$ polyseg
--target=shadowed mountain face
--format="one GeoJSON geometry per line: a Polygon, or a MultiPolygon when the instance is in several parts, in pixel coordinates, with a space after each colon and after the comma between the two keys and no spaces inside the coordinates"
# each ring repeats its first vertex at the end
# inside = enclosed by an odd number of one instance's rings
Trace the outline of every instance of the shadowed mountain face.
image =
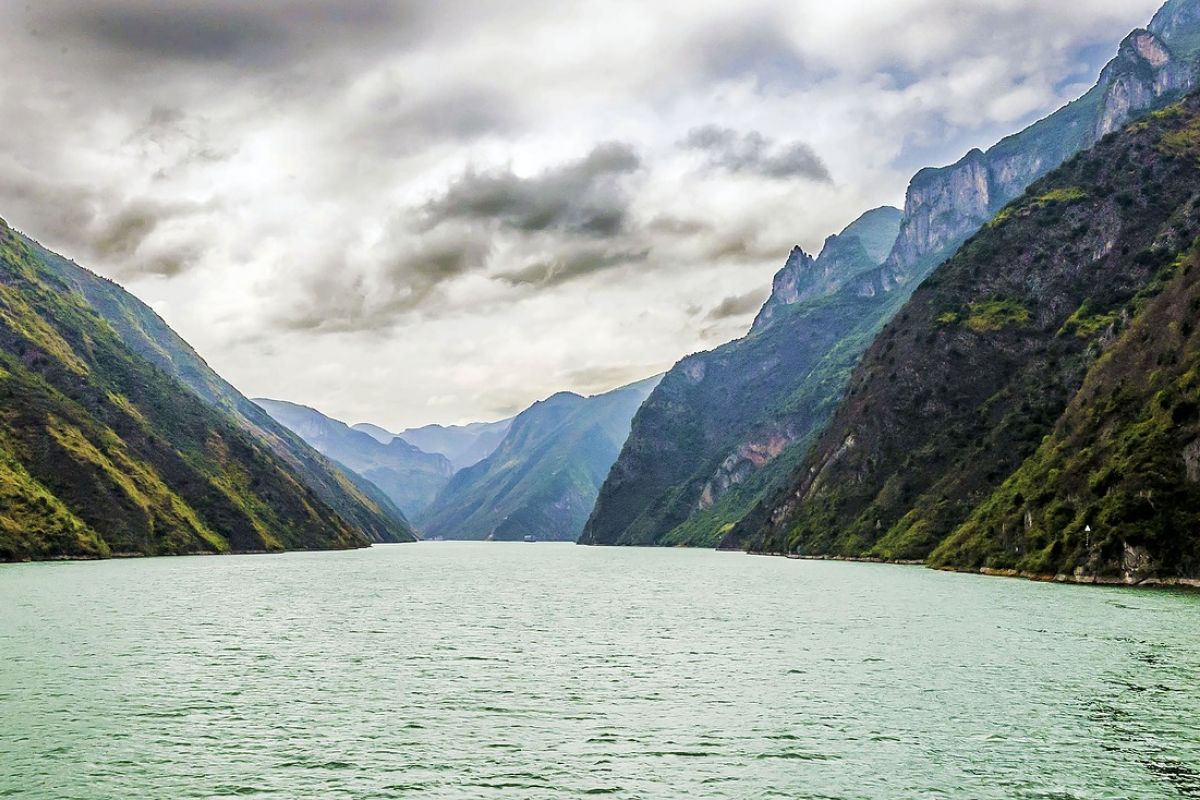
{"type": "Polygon", "coordinates": [[[503,439],[512,423],[512,418],[490,423],[476,423],[459,426],[430,425],[419,428],[408,429],[395,434],[368,423],[353,425],[354,429],[368,434],[385,444],[398,437],[426,452],[444,455],[450,462],[455,471],[474,465],[492,453],[503,439]]]}
{"type": "Polygon", "coordinates": [[[406,514],[414,517],[425,509],[454,473],[448,458],[439,454],[427,453],[399,438],[394,438],[385,444],[368,434],[351,428],[344,423],[330,418],[311,408],[281,401],[258,398],[256,402],[276,419],[324,455],[353,471],[380,488],[406,514]]]}
{"type": "Polygon", "coordinates": [[[0,221],[0,559],[80,557],[355,547],[370,543],[364,532],[343,518],[298,480],[293,469],[238,420],[202,401],[192,390],[130,349],[81,294],[47,267],[45,253],[0,221]]]}
{"type": "Polygon", "coordinates": [[[843,396],[851,371],[871,341],[926,276],[1029,184],[1138,115],[1173,102],[1197,83],[1195,52],[1200,40],[1198,0],[1177,0],[1161,10],[1149,27],[1127,36],[1095,87],[1084,97],[985,152],[973,151],[951,167],[923,170],[913,178],[890,254],[867,268],[833,268],[851,229],[829,241],[816,261],[796,250],[775,280],[774,289],[749,336],[718,349],[682,360],[666,377],[635,420],[632,433],[602,491],[580,541],[595,544],[717,544],[750,509],[783,486],[843,396]]]}
{"type": "Polygon", "coordinates": [[[224,380],[148,306],[118,286],[20,236],[39,266],[85,299],[128,348],[181,382],[205,403],[230,417],[259,440],[291,468],[301,482],[337,513],[375,542],[410,542],[416,540],[410,525],[398,508],[373,484],[329,461],[224,380]]]}
{"type": "Polygon", "coordinates": [[[1200,96],[1147,117],[1036,183],[930,277],[875,341],[853,376],[847,399],[786,490],[764,503],[734,529],[727,543],[774,551],[930,560],[939,566],[1130,582],[1200,576],[1200,336],[1196,329],[1200,285],[1200,96]]]}
{"type": "Polygon", "coordinates": [[[595,501],[597,491],[629,431],[631,418],[659,380],[655,378],[590,398],[563,392],[536,404],[515,418],[500,446],[484,460],[457,473],[428,510],[417,519],[427,537],[515,540],[531,535],[539,539],[574,541],[595,501]]]}

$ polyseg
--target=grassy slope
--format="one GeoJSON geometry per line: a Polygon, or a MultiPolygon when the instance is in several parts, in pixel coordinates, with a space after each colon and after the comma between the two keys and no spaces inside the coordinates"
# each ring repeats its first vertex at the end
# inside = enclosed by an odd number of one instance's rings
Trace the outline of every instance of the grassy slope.
{"type": "Polygon", "coordinates": [[[347,547],[366,545],[367,540],[294,479],[289,469],[227,417],[215,411],[173,379],[126,348],[114,331],[84,301],[47,272],[26,242],[0,222],[0,499],[0,559],[347,547]]]}
{"type": "Polygon", "coordinates": [[[181,381],[209,405],[229,415],[266,444],[295,474],[341,517],[356,526],[375,542],[415,541],[415,535],[400,509],[378,487],[327,459],[225,381],[149,307],[116,284],[106,280],[17,234],[41,269],[48,271],[70,288],[80,293],[131,350],[181,381]]]}

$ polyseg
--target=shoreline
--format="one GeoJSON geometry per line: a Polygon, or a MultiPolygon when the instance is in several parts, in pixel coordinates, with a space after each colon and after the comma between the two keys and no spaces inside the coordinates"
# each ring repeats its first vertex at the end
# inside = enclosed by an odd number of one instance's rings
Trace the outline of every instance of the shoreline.
{"type": "Polygon", "coordinates": [[[368,549],[377,544],[412,544],[417,542],[377,543],[373,542],[362,546],[319,548],[298,548],[279,550],[252,549],[248,550],[232,550],[223,552],[205,551],[195,551],[172,553],[113,552],[106,556],[64,554],[16,559],[8,559],[0,558],[0,566],[24,564],[76,562],[83,563],[156,558],[177,558],[255,555],[272,556],[293,553],[342,553],[368,549]]]}
{"type": "Polygon", "coordinates": [[[1200,593],[1200,578],[1149,578],[1138,581],[1114,577],[1087,575],[1033,573],[1014,569],[935,567],[922,560],[892,560],[875,557],[861,557],[826,555],[806,555],[775,553],[760,551],[745,551],[748,555],[759,556],[780,557],[792,560],[879,564],[906,566],[919,566],[935,571],[948,573],[1024,580],[1030,582],[1117,588],[1162,590],[1180,590],[1200,593]]]}

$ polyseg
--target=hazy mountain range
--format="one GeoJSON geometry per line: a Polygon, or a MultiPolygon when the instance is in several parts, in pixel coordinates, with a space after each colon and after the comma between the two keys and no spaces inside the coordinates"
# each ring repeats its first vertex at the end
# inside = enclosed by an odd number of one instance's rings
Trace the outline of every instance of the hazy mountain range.
{"type": "Polygon", "coordinates": [[[279,422],[300,436],[310,445],[329,458],[355,472],[381,489],[410,518],[424,510],[455,472],[450,462],[443,454],[425,452],[400,438],[393,438],[385,444],[373,437],[305,406],[258,397],[254,400],[279,422]]]}
{"type": "Polygon", "coordinates": [[[423,535],[475,539],[519,539],[528,536],[549,540],[576,540],[595,502],[598,491],[629,432],[633,416],[660,379],[656,377],[591,398],[564,392],[535,404],[515,418],[499,447],[484,460],[457,473],[432,504],[418,519],[423,535]]]}
{"type": "Polygon", "coordinates": [[[369,423],[360,423],[353,426],[357,430],[367,433],[385,444],[396,438],[400,438],[426,452],[444,455],[450,462],[455,471],[474,465],[486,457],[498,447],[513,422],[513,418],[489,423],[484,422],[458,426],[429,425],[418,428],[407,429],[398,433],[391,433],[380,427],[369,423]]]}

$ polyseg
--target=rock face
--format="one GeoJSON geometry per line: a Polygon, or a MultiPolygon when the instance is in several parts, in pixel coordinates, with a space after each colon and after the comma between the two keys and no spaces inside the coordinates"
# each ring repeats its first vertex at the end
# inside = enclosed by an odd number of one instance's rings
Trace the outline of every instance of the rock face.
{"type": "Polygon", "coordinates": [[[603,487],[580,541],[585,544],[682,545],[712,546],[719,541],[725,527],[735,521],[774,480],[785,477],[797,450],[826,420],[850,367],[884,319],[892,297],[865,297],[840,287],[864,271],[876,270],[885,247],[879,243],[895,236],[900,214],[894,209],[880,209],[856,221],[839,235],[829,239],[821,255],[814,261],[797,249],[776,278],[777,293],[767,303],[748,336],[716,350],[682,359],[667,375],[636,416],[630,436],[603,487]]]}
{"type": "Polygon", "coordinates": [[[499,447],[482,461],[457,473],[418,522],[427,538],[520,540],[529,535],[541,540],[573,541],[579,534],[601,484],[629,431],[632,417],[660,379],[656,377],[609,393],[586,398],[572,393],[560,393],[534,405],[516,417],[499,447]]]}
{"type": "Polygon", "coordinates": [[[984,152],[975,150],[950,167],[922,170],[911,182],[894,247],[879,266],[859,271],[834,271],[838,279],[827,282],[817,260],[793,251],[749,337],[714,351],[686,358],[666,377],[635,422],[631,437],[603,489],[581,542],[600,544],[710,544],[783,481],[840,398],[851,369],[864,348],[926,276],[1032,182],[1096,142],[1108,130],[1148,110],[1169,104],[1196,82],[1195,52],[1200,43],[1198,0],[1172,0],[1146,30],[1135,31],[1125,41],[1095,87],[1082,98],[984,152]],[[767,444],[781,437],[791,441],[760,469],[745,459],[728,460],[739,452],[772,452],[767,444]],[[702,390],[689,389],[682,377],[706,373],[708,386],[702,390]],[[827,316],[825,304],[837,306],[843,317],[827,316]]]}
{"type": "Polygon", "coordinates": [[[207,404],[188,387],[129,348],[81,294],[47,267],[43,251],[5,226],[0,228],[0,560],[356,547],[370,543],[363,531],[339,515],[301,482],[291,467],[236,418],[207,404]]]}
{"type": "Polygon", "coordinates": [[[922,279],[933,267],[1029,185],[1076,153],[1091,147],[1104,136],[1117,130],[1140,114],[1177,99],[1197,85],[1196,49],[1200,42],[1200,16],[1196,0],[1181,0],[1162,9],[1149,28],[1134,31],[1120,44],[1117,56],[1104,68],[1096,86],[1083,97],[1018,134],[1007,138],[986,152],[975,150],[950,167],[923,170],[914,178],[907,197],[901,233],[877,283],[864,282],[864,292],[880,284],[884,289],[922,279]]]}
{"type": "Polygon", "coordinates": [[[309,407],[258,397],[255,402],[279,422],[300,436],[320,453],[353,471],[382,490],[407,516],[414,517],[423,512],[449,480],[454,470],[445,456],[425,452],[397,437],[385,444],[366,433],[356,430],[309,407]]]}
{"type": "Polygon", "coordinates": [[[935,566],[1135,582],[1200,576],[1200,497],[1189,452],[1200,433],[1200,338],[1195,321],[1200,302],[1200,136],[1200,98],[1193,96],[1105,141],[1035,184],[927,279],[867,351],[830,426],[796,471],[790,488],[761,505],[730,532],[727,544],[814,555],[930,560],[935,566]]]}
{"type": "Polygon", "coordinates": [[[882,207],[868,212],[850,225],[840,234],[827,238],[818,260],[814,259],[798,247],[794,248],[783,268],[775,276],[771,295],[754,322],[751,332],[758,332],[768,326],[785,307],[831,294],[850,280],[882,262],[895,242],[902,212],[892,207],[882,207]]]}

